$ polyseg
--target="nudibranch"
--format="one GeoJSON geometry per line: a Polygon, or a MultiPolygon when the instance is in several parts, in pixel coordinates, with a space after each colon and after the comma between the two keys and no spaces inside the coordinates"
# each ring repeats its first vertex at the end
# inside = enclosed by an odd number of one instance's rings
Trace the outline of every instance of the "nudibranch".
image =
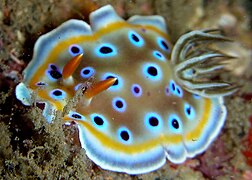
{"type": "Polygon", "coordinates": [[[110,4],[96,10],[90,14],[90,25],[80,20],[69,20],[50,32],[40,37],[35,45],[33,58],[24,72],[24,80],[16,87],[16,96],[25,106],[34,103],[32,94],[36,95],[36,101],[46,103],[43,113],[48,122],[52,121],[56,110],[62,111],[71,100],[80,92],[81,96],[76,102],[74,107],[62,118],[67,122],[75,121],[78,125],[79,137],[82,146],[91,160],[104,169],[132,174],[137,174],[149,172],[159,168],[165,163],[167,159],[173,163],[182,163],[189,157],[193,157],[205,150],[219,133],[224,123],[227,113],[222,97],[230,94],[236,89],[228,83],[211,80],[207,76],[224,68],[221,59],[227,56],[219,52],[208,49],[197,48],[203,43],[217,41],[228,41],[225,37],[218,34],[215,30],[193,31],[182,36],[173,47],[170,42],[165,21],[161,16],[133,16],[126,21],[120,18],[110,4]]]}

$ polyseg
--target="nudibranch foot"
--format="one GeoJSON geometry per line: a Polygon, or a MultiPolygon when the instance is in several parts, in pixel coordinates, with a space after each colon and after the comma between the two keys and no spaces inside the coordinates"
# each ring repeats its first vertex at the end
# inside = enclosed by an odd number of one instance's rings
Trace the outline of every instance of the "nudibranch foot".
{"type": "Polygon", "coordinates": [[[207,44],[214,42],[223,42],[232,41],[227,38],[219,34],[211,34],[219,32],[217,30],[196,30],[183,35],[178,40],[173,49],[172,54],[171,60],[175,67],[175,75],[179,83],[183,85],[184,88],[190,92],[206,97],[216,97],[229,95],[237,91],[237,86],[227,82],[214,80],[212,78],[217,76],[225,71],[224,67],[226,62],[234,57],[225,54],[216,50],[205,47],[201,49],[202,43],[207,44]]]}

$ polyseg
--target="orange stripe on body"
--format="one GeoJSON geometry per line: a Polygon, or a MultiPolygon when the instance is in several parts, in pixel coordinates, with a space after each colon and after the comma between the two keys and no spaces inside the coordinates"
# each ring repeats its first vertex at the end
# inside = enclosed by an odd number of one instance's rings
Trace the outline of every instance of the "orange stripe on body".
{"type": "Polygon", "coordinates": [[[212,103],[210,99],[206,98],[204,98],[203,117],[202,115],[202,117],[199,121],[198,125],[190,132],[186,134],[185,139],[187,141],[197,140],[197,139],[201,136],[202,132],[207,124],[207,123],[209,120],[210,114],[211,116],[211,111],[212,103]]]}
{"type": "Polygon", "coordinates": [[[160,146],[169,144],[174,145],[180,145],[182,142],[182,135],[174,134],[176,135],[167,135],[161,134],[161,135],[157,137],[141,143],[129,145],[125,145],[117,141],[116,141],[100,132],[87,122],[85,121],[77,121],[77,123],[85,128],[88,132],[94,136],[99,140],[103,147],[128,154],[132,154],[141,153],[152,149],[153,148],[160,146]]]}

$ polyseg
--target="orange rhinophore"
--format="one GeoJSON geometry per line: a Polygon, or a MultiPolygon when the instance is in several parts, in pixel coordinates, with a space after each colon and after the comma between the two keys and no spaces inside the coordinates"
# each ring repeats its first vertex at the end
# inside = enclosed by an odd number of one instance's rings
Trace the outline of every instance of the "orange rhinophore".
{"type": "Polygon", "coordinates": [[[75,71],[79,65],[82,59],[83,55],[83,53],[82,53],[80,54],[79,54],[73,57],[64,67],[62,73],[63,78],[66,79],[72,75],[75,71]]]}
{"type": "Polygon", "coordinates": [[[92,85],[86,90],[84,94],[86,96],[84,97],[91,98],[105,90],[112,86],[115,82],[116,82],[117,78],[111,78],[104,80],[92,85]]]}

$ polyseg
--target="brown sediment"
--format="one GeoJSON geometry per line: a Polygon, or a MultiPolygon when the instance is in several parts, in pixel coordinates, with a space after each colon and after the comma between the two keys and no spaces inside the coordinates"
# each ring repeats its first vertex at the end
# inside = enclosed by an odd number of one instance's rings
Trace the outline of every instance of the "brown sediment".
{"type": "Polygon", "coordinates": [[[252,101],[248,97],[252,92],[251,55],[252,49],[251,12],[248,12],[249,1],[220,1],[216,0],[210,1],[188,1],[180,0],[176,1],[168,0],[135,0],[131,1],[125,0],[116,1],[112,0],[95,1],[97,5],[93,5],[91,0],[86,2],[85,6],[78,5],[85,0],[77,0],[73,1],[67,0],[60,1],[46,0],[24,0],[20,1],[14,0],[2,0],[0,6],[0,107],[0,177],[4,179],[71,179],[153,179],[157,178],[162,179],[228,179],[232,178],[241,179],[245,173],[251,172],[251,168],[246,162],[242,152],[244,148],[241,143],[249,133],[249,117],[252,111],[252,101]],[[52,124],[48,124],[41,114],[41,110],[37,106],[25,107],[15,98],[14,89],[18,82],[22,80],[22,71],[31,59],[33,46],[36,40],[40,35],[53,29],[66,20],[71,18],[75,18],[87,20],[88,12],[82,13],[83,10],[88,11],[86,6],[90,6],[90,10],[108,3],[112,4],[123,18],[127,18],[135,14],[149,15],[158,13],[166,18],[173,41],[186,31],[205,28],[222,28],[225,34],[235,40],[236,45],[226,48],[228,52],[232,51],[243,58],[238,58],[238,63],[229,70],[236,69],[232,77],[223,75],[226,80],[239,81],[242,87],[238,93],[225,98],[228,111],[227,121],[221,133],[207,151],[192,160],[188,160],[181,165],[174,165],[168,162],[160,169],[151,173],[135,176],[103,170],[88,159],[78,140],[78,132],[74,123],[69,126],[63,125],[61,112],[57,112],[57,117],[52,124]],[[226,20],[230,23],[225,24],[226,20]]]}

